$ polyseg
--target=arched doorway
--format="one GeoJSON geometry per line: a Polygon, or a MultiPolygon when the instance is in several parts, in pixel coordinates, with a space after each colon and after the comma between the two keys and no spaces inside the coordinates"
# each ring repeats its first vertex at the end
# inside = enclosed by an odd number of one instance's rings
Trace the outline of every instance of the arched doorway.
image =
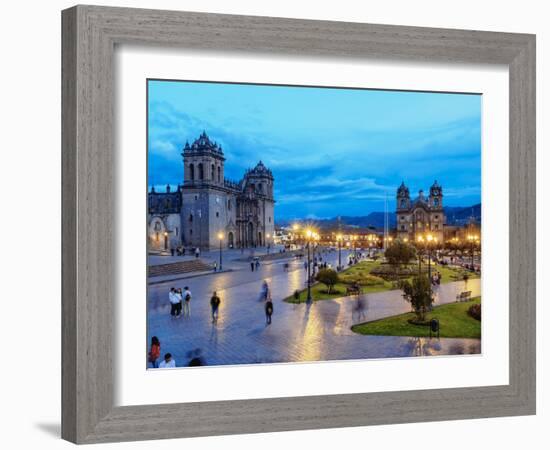
{"type": "Polygon", "coordinates": [[[227,243],[228,241],[228,246],[229,248],[233,248],[234,246],[234,236],[233,232],[229,232],[228,234],[228,238],[227,243]]]}

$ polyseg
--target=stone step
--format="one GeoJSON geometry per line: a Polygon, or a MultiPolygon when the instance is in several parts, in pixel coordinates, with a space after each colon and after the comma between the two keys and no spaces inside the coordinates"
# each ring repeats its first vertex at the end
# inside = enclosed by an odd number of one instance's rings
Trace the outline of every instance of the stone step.
{"type": "Polygon", "coordinates": [[[156,265],[148,267],[148,276],[153,277],[169,275],[183,274],[193,272],[207,271],[212,270],[212,266],[206,263],[199,259],[189,261],[183,261],[172,263],[156,265]]]}

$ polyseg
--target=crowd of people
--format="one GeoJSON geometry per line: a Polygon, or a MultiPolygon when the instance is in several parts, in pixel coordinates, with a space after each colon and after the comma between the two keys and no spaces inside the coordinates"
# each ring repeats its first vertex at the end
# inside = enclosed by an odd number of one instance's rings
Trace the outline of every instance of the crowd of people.
{"type": "MultiPolygon", "coordinates": [[[[170,318],[175,319],[182,317],[187,318],[191,318],[191,305],[192,295],[189,287],[185,285],[184,289],[171,287],[168,294],[168,298],[170,306],[170,318]]],[[[151,340],[151,346],[148,355],[148,360],[152,368],[169,368],[176,367],[176,362],[171,353],[167,353],[161,358],[160,342],[158,336],[153,336],[151,340]]],[[[273,301],[271,295],[271,289],[265,279],[262,283],[259,299],[263,304],[263,308],[265,315],[266,326],[271,324],[274,310],[273,301]]],[[[221,299],[217,291],[213,291],[210,301],[210,314],[212,324],[217,324],[219,316],[219,312],[221,303],[221,299]]],[[[201,350],[198,348],[188,353],[189,361],[187,366],[194,366],[205,365],[205,361],[201,354],[201,350]]]]}

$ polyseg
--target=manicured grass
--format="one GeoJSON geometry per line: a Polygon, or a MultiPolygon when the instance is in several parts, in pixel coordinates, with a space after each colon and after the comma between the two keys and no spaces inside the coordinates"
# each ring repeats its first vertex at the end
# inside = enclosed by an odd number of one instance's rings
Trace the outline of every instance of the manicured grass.
{"type": "MultiPolygon", "coordinates": [[[[435,307],[432,312],[427,314],[427,320],[434,318],[438,319],[440,323],[440,337],[457,338],[481,338],[481,322],[471,317],[467,312],[469,307],[474,304],[481,302],[481,298],[479,297],[468,302],[452,303],[435,307]]],[[[409,324],[408,320],[415,317],[414,313],[403,314],[352,326],[352,331],[359,334],[370,335],[403,336],[422,337],[429,336],[429,327],[425,326],[409,324]]]]}
{"type": "MultiPolygon", "coordinates": [[[[318,283],[311,286],[312,296],[313,301],[332,299],[346,296],[346,287],[353,282],[358,282],[361,287],[363,293],[371,293],[397,289],[396,285],[390,281],[371,275],[371,271],[375,268],[380,266],[381,260],[375,261],[363,261],[342,271],[339,274],[341,282],[335,285],[329,295],[325,285],[318,283]]],[[[442,276],[442,283],[463,280],[464,273],[468,273],[470,279],[479,278],[475,274],[461,269],[451,268],[447,266],[436,265],[432,265],[432,272],[439,271],[442,276]]],[[[285,301],[289,303],[304,303],[307,299],[307,289],[302,289],[297,300],[293,295],[286,298],[285,301]]],[[[424,271],[427,267],[423,265],[424,271]]]]}
{"type": "Polygon", "coordinates": [[[442,283],[445,283],[457,281],[463,281],[464,275],[467,274],[470,280],[471,279],[479,278],[479,275],[473,272],[464,269],[456,268],[452,268],[448,266],[438,265],[432,265],[432,272],[440,271],[442,278],[442,283]]]}
{"type": "MultiPolygon", "coordinates": [[[[334,286],[330,294],[328,294],[326,286],[319,283],[317,283],[311,286],[311,293],[313,301],[332,299],[347,296],[346,292],[347,284],[339,283],[334,286]]],[[[363,293],[371,293],[384,291],[392,289],[391,282],[383,282],[383,284],[372,286],[362,286],[361,288],[363,293]]],[[[304,303],[307,299],[307,289],[301,290],[298,300],[293,295],[283,300],[290,303],[304,303]]]]}

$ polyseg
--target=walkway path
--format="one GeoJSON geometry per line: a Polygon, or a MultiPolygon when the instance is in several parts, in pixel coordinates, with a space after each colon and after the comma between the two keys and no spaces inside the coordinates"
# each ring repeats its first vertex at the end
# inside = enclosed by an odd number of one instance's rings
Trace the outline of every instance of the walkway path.
{"type": "MultiPolygon", "coordinates": [[[[411,306],[403,300],[400,291],[389,291],[363,295],[366,306],[364,317],[353,317],[353,307],[357,299],[350,297],[319,301],[310,306],[303,304],[289,304],[281,300],[304,286],[305,274],[302,261],[293,261],[288,273],[283,270],[284,260],[261,265],[259,271],[252,272],[243,265],[240,270],[171,283],[149,286],[148,323],[148,336],[157,335],[161,341],[163,352],[171,352],[180,367],[188,362],[187,352],[200,347],[207,363],[214,365],[357,359],[446,354],[480,353],[480,341],[473,339],[432,339],[384,336],[364,336],[353,333],[350,328],[353,323],[376,319],[409,311],[411,306]],[[193,294],[191,318],[170,318],[167,293],[172,285],[179,287],[189,285],[193,294]],[[275,310],[272,325],[266,326],[263,305],[259,300],[262,279],[267,279],[272,289],[275,310]],[[211,324],[209,299],[213,290],[217,291],[222,300],[218,324],[211,324]]],[[[440,285],[436,291],[436,305],[455,301],[456,294],[466,289],[463,281],[440,285]]],[[[475,296],[480,294],[480,279],[468,281],[467,289],[475,296]]],[[[333,252],[326,257],[334,263],[337,253],[333,252]]]]}

